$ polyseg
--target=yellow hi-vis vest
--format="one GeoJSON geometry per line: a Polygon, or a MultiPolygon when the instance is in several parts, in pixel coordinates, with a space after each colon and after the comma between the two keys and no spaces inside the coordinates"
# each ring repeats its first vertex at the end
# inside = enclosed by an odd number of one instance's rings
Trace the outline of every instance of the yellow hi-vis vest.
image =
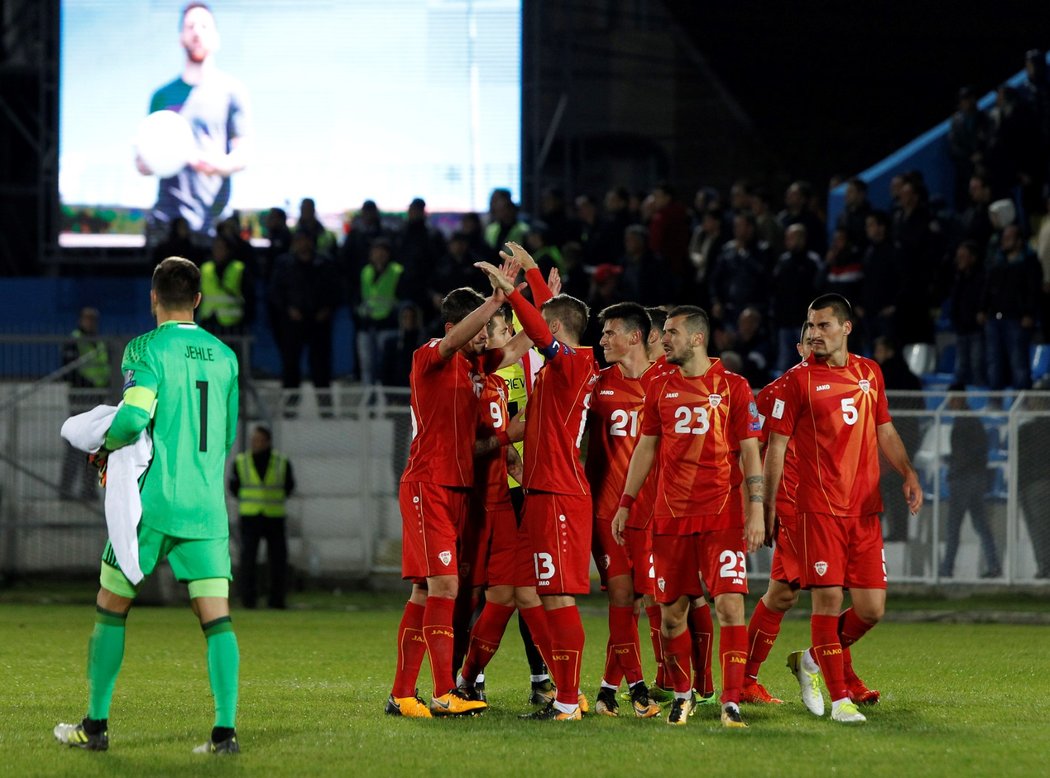
{"type": "Polygon", "coordinates": [[[265,477],[260,478],[256,470],[253,458],[250,452],[239,453],[234,460],[240,484],[238,495],[239,503],[239,512],[241,516],[263,516],[267,518],[282,518],[286,516],[286,498],[285,485],[287,469],[287,458],[272,450],[265,477]]]}
{"type": "Polygon", "coordinates": [[[404,271],[404,267],[399,263],[391,261],[377,277],[375,266],[370,263],[364,267],[361,273],[361,303],[358,311],[361,316],[372,321],[381,321],[388,318],[398,306],[398,299],[396,295],[398,283],[404,271]]]}
{"type": "Polygon", "coordinates": [[[99,388],[108,386],[110,379],[110,366],[107,348],[105,342],[101,340],[92,340],[79,329],[73,331],[72,336],[75,340],[80,358],[91,353],[91,358],[81,364],[77,371],[91,386],[99,388]]]}
{"type": "Polygon", "coordinates": [[[243,261],[233,260],[228,264],[220,278],[214,261],[205,262],[201,267],[201,302],[199,308],[201,322],[214,316],[220,326],[234,326],[242,323],[244,316],[244,300],[242,286],[242,281],[245,267],[243,261]]]}

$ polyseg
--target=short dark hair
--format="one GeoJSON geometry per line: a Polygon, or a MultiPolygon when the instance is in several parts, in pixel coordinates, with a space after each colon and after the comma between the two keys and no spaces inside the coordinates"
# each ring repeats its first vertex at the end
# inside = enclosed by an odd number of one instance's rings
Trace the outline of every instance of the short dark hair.
{"type": "Polygon", "coordinates": [[[858,176],[850,177],[846,182],[847,185],[852,186],[859,191],[863,193],[868,193],[868,183],[858,176]]]}
{"type": "Polygon", "coordinates": [[[646,312],[650,319],[650,331],[655,330],[662,332],[663,326],[667,318],[667,309],[664,307],[657,306],[646,308],[646,312]]]}
{"type": "Polygon", "coordinates": [[[192,309],[201,288],[201,276],[199,268],[191,260],[173,256],[162,260],[155,268],[152,279],[152,289],[156,294],[158,303],[168,310],[179,310],[192,309]]]}
{"type": "Polygon", "coordinates": [[[474,310],[484,303],[484,298],[474,289],[467,287],[460,287],[449,292],[443,299],[441,303],[441,315],[444,323],[457,324],[474,310]]]}
{"type": "Polygon", "coordinates": [[[564,294],[559,294],[542,305],[541,310],[548,311],[552,317],[561,323],[575,340],[581,339],[586,329],[589,318],[589,308],[585,303],[571,296],[564,294]]]}
{"type": "Polygon", "coordinates": [[[688,305],[679,305],[672,308],[667,314],[668,319],[675,317],[684,317],[687,331],[691,334],[702,333],[706,342],[710,336],[710,320],[707,312],[698,306],[688,305]]]}
{"type": "Polygon", "coordinates": [[[831,308],[836,319],[841,323],[848,321],[852,321],[853,316],[852,307],[848,300],[843,296],[837,293],[826,293],[819,296],[809,304],[808,310],[814,311],[831,308]]]}
{"type": "MultiPolygon", "coordinates": [[[[513,326],[514,312],[510,303],[503,303],[494,314],[492,318],[501,318],[509,326],[513,326]]],[[[492,320],[490,318],[490,325],[492,320]]]]}
{"type": "Polygon", "coordinates": [[[890,218],[888,213],[883,210],[873,210],[868,214],[867,218],[873,219],[878,225],[885,228],[889,228],[890,224],[890,218]]]}
{"type": "Polygon", "coordinates": [[[980,256],[980,251],[978,243],[972,240],[965,240],[959,243],[958,248],[964,248],[976,261],[980,256]]]}
{"type": "Polygon", "coordinates": [[[264,435],[268,442],[272,442],[273,437],[271,431],[269,427],[263,424],[256,424],[253,428],[253,433],[261,433],[264,435]]]}
{"type": "Polygon", "coordinates": [[[627,331],[638,331],[641,335],[643,342],[647,338],[651,328],[651,321],[645,307],[633,302],[623,302],[608,306],[599,313],[599,319],[603,327],[609,320],[618,320],[623,322],[627,331]]]}
{"type": "Polygon", "coordinates": [[[214,12],[208,4],[204,2],[188,2],[183,8],[180,17],[180,31],[184,23],[186,15],[191,11],[198,8],[204,9],[214,17],[214,12]]]}

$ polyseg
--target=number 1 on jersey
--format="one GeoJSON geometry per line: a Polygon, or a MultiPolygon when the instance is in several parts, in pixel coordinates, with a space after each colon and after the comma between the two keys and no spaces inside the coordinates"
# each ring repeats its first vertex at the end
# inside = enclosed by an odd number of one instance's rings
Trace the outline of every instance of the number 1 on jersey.
{"type": "Polygon", "coordinates": [[[199,452],[207,452],[208,400],[208,382],[197,380],[196,387],[200,393],[200,423],[199,452]]]}

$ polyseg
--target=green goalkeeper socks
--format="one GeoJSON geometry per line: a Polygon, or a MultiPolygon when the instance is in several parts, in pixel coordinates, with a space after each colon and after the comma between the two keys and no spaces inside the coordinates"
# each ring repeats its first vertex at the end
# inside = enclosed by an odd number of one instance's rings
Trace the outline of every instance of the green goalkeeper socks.
{"type": "Polygon", "coordinates": [[[108,719],[110,706],[116,680],[122,664],[125,642],[125,626],[127,615],[105,610],[96,606],[96,623],[89,643],[87,672],[89,684],[89,704],[87,716],[91,719],[108,719]]]}
{"type": "Polygon", "coordinates": [[[235,724],[238,690],[239,662],[239,648],[230,617],[226,616],[201,625],[207,641],[207,655],[209,679],[215,703],[215,726],[233,729],[235,724]]]}

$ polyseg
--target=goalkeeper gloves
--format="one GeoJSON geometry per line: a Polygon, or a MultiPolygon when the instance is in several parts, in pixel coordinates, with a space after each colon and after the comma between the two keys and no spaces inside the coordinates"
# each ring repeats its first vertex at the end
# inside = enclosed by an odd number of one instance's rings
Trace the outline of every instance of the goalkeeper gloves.
{"type": "Polygon", "coordinates": [[[98,470],[98,483],[104,488],[107,483],[107,475],[108,457],[111,452],[104,448],[100,448],[97,452],[88,455],[87,462],[98,470]]]}

